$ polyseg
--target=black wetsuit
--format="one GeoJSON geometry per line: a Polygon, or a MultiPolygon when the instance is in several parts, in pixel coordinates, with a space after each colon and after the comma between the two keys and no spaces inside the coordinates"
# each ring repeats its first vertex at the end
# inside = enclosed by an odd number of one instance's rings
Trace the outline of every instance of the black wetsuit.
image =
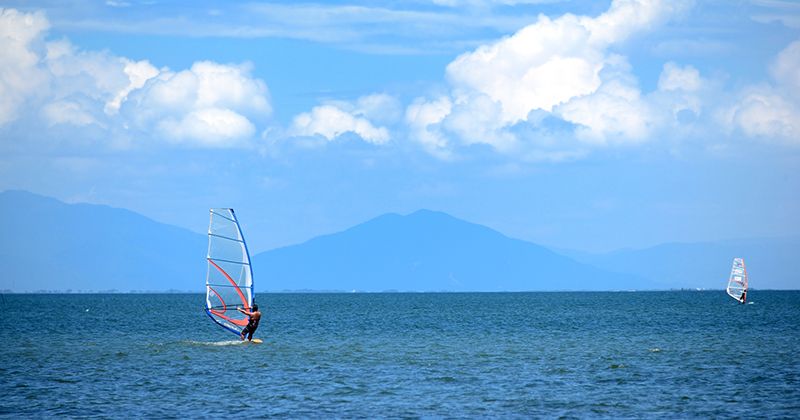
{"type": "Polygon", "coordinates": [[[257,329],[259,324],[260,318],[255,320],[251,317],[247,326],[243,329],[242,334],[243,338],[246,334],[248,339],[248,340],[252,340],[253,335],[254,333],[257,329]]]}

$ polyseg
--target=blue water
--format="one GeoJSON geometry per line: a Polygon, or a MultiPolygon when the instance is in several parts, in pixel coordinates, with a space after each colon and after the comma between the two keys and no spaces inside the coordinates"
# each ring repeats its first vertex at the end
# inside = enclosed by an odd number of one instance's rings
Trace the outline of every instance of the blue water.
{"type": "Polygon", "coordinates": [[[203,417],[250,415],[370,417],[379,416],[486,417],[504,416],[649,417],[798,417],[800,406],[800,292],[752,291],[753,304],[739,305],[720,291],[712,292],[402,294],[261,294],[258,299],[265,316],[256,335],[266,341],[260,345],[239,343],[205,317],[202,295],[4,295],[0,300],[0,416],[203,417]]]}

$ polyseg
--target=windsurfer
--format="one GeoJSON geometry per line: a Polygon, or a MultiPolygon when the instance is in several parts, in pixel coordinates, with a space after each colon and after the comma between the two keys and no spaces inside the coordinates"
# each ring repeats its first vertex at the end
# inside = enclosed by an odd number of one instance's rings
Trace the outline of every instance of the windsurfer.
{"type": "Polygon", "coordinates": [[[740,303],[744,304],[746,301],[746,291],[743,291],[740,297],[740,303]]]}
{"type": "Polygon", "coordinates": [[[246,334],[248,337],[248,341],[252,341],[252,338],[254,333],[258,327],[260,320],[261,316],[261,312],[259,310],[258,305],[254,304],[251,312],[241,308],[237,308],[238,311],[248,316],[249,320],[247,325],[242,331],[240,336],[243,341],[246,334]]]}

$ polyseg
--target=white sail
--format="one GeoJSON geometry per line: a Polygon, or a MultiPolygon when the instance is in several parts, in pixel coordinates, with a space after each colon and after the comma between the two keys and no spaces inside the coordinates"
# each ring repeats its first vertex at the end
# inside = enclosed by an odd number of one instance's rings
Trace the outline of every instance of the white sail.
{"type": "Polygon", "coordinates": [[[736,300],[742,302],[746,301],[746,295],[748,288],[748,277],[743,258],[734,258],[731,272],[726,290],[729,295],[736,300]]]}
{"type": "Polygon", "coordinates": [[[206,312],[213,321],[230,332],[239,335],[248,322],[248,317],[236,310],[240,307],[249,311],[254,301],[253,278],[249,254],[245,240],[233,209],[211,209],[208,236],[208,252],[207,257],[208,267],[206,281],[206,312]]]}

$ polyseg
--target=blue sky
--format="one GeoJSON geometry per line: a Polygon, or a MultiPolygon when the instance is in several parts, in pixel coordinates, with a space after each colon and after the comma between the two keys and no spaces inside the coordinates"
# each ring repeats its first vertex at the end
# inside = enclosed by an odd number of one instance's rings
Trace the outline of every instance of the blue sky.
{"type": "Polygon", "coordinates": [[[171,1],[4,1],[0,27],[0,189],[23,189],[73,202],[92,202],[131,209],[163,222],[204,232],[208,207],[236,207],[256,252],[343,229],[386,212],[406,213],[421,208],[441,210],[516,237],[559,248],[600,251],[670,242],[800,234],[800,3],[780,0],[720,1],[651,1],[465,0],[341,2],[194,2],[190,8],[171,1]]]}

